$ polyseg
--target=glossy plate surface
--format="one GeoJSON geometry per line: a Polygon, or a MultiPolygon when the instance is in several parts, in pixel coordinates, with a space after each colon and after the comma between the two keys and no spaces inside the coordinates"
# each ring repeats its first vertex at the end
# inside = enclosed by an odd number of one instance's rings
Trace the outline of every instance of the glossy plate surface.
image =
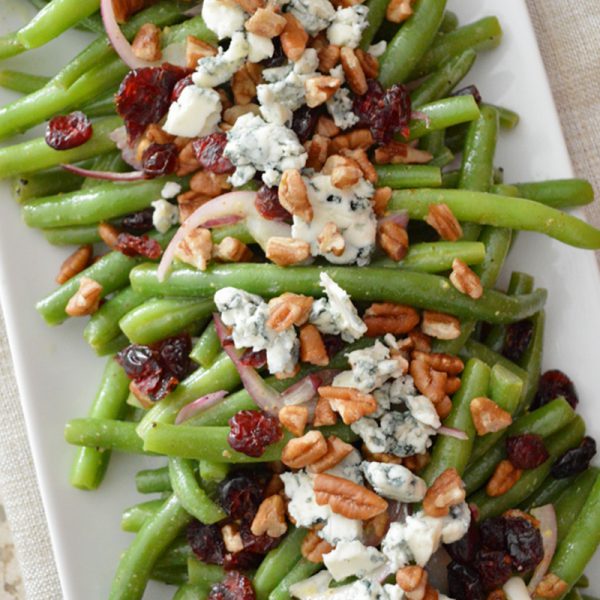
{"type": "MultiPolygon", "coordinates": [[[[90,494],[69,488],[67,477],[73,452],[63,441],[63,425],[68,419],[86,414],[103,367],[103,361],[96,358],[80,337],[84,322],[75,319],[57,328],[48,328],[34,310],[35,301],[54,288],[54,277],[68,250],[50,247],[41,235],[23,225],[7,184],[0,182],[0,296],[5,315],[30,440],[65,598],[69,600],[105,600],[119,556],[132,538],[119,529],[121,510],[144,499],[135,492],[133,476],[137,469],[151,464],[149,459],[115,456],[101,490],[90,494]]],[[[499,16],[506,34],[500,49],[481,55],[465,83],[477,83],[485,100],[514,108],[523,119],[516,130],[502,135],[496,163],[504,168],[507,182],[572,176],[571,166],[532,26],[523,0],[449,0],[449,7],[458,13],[463,23],[491,14],[499,16]]],[[[548,287],[549,292],[544,368],[562,368],[575,380],[581,400],[581,410],[592,434],[600,433],[600,419],[594,407],[597,397],[597,371],[600,364],[600,281],[593,253],[570,248],[533,233],[519,236],[504,272],[503,282],[513,268],[535,274],[537,285],[548,287]]],[[[33,53],[9,61],[11,66],[32,72],[50,74],[74,55],[86,38],[81,34],[73,33],[33,53]]],[[[26,0],[0,0],[0,35],[25,22],[32,13],[26,0]]],[[[598,557],[587,571],[592,581],[591,592],[600,592],[600,561],[598,557]]],[[[145,598],[171,598],[171,592],[158,585],[149,590],[145,598]]],[[[16,96],[0,91],[0,105],[16,96]]]]}

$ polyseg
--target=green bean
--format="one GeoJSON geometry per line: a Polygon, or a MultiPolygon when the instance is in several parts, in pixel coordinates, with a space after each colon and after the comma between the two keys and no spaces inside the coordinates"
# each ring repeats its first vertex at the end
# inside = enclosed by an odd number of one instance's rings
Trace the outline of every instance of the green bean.
{"type": "Polygon", "coordinates": [[[249,244],[255,243],[247,228],[245,221],[238,222],[240,223],[232,225],[213,228],[211,231],[213,244],[217,244],[227,237],[233,237],[244,243],[249,244]]]}
{"type": "Polygon", "coordinates": [[[572,486],[577,476],[573,476],[562,479],[556,479],[549,475],[538,489],[521,504],[521,508],[528,512],[533,508],[549,504],[553,504],[560,495],[566,490],[572,486]]]}
{"type": "Polygon", "coordinates": [[[207,600],[210,588],[197,584],[185,583],[179,587],[172,600],[207,600]]]}
{"type": "Polygon", "coordinates": [[[221,566],[204,563],[191,556],[188,560],[188,577],[191,584],[211,587],[213,585],[222,581],[226,574],[224,570],[221,566]]]}
{"type": "Polygon", "coordinates": [[[66,442],[74,445],[107,450],[116,450],[121,452],[138,454],[145,453],[142,440],[136,433],[135,423],[103,418],[87,418],[73,419],[67,422],[64,433],[66,442]]]}
{"type": "Polygon", "coordinates": [[[557,540],[559,544],[564,539],[575,520],[577,516],[582,510],[585,503],[598,477],[600,471],[596,468],[590,468],[577,476],[571,487],[563,492],[554,502],[554,506],[557,518],[557,540]]]}
{"type": "Polygon", "coordinates": [[[190,354],[190,358],[204,368],[209,368],[214,362],[221,351],[221,345],[214,322],[211,320],[194,346],[190,354]]]}
{"type": "Polygon", "coordinates": [[[368,25],[362,34],[360,47],[367,52],[374,38],[384,21],[389,0],[368,0],[364,3],[369,8],[367,16],[368,25]]]}
{"type": "Polygon", "coordinates": [[[88,344],[94,349],[100,348],[112,340],[121,335],[121,330],[119,326],[119,322],[122,317],[146,300],[146,296],[134,290],[128,286],[114,294],[109,301],[104,303],[91,317],[86,326],[83,335],[88,344]]]}
{"type": "Polygon", "coordinates": [[[527,410],[531,404],[535,396],[537,389],[537,385],[541,372],[543,345],[545,325],[545,311],[542,310],[532,317],[533,327],[532,337],[524,353],[518,364],[527,371],[530,384],[525,395],[523,404],[519,408],[519,413],[527,410]]]}
{"type": "Polygon", "coordinates": [[[25,176],[17,176],[13,181],[12,191],[14,196],[18,202],[23,202],[34,198],[78,190],[81,186],[82,180],[80,176],[61,170],[53,169],[47,171],[43,171],[25,176]]]}
{"type": "Polygon", "coordinates": [[[460,178],[460,170],[454,170],[450,171],[442,172],[442,187],[446,189],[450,189],[457,188],[460,178]]]}
{"type": "Polygon", "coordinates": [[[49,78],[45,76],[31,74],[14,70],[7,69],[3,70],[0,70],[0,87],[10,90],[26,94],[34,92],[44,86],[49,80],[49,78]]]}
{"type": "Polygon", "coordinates": [[[564,596],[565,600],[582,600],[582,596],[576,588],[573,588],[573,589],[569,591],[565,597],[564,596]]]}
{"type": "Polygon", "coordinates": [[[476,51],[469,49],[464,52],[451,58],[447,61],[443,63],[422,83],[417,88],[411,92],[411,99],[413,107],[418,107],[424,104],[446,97],[467,74],[473,66],[477,56],[476,51]]]}
{"type": "Polygon", "coordinates": [[[194,467],[192,461],[182,458],[172,456],[169,460],[169,473],[173,490],[174,493],[185,510],[201,522],[207,524],[212,524],[226,517],[226,515],[222,508],[213,502],[199,484],[194,471],[194,467]]]}
{"type": "Polygon", "coordinates": [[[69,150],[55,150],[47,145],[43,137],[24,142],[11,146],[0,148],[0,179],[11,177],[23,173],[28,173],[54,167],[64,163],[72,163],[115,150],[115,143],[110,139],[109,134],[123,122],[117,117],[107,117],[93,122],[94,131],[91,139],[82,145],[69,150]]]}
{"type": "Polygon", "coordinates": [[[480,50],[485,50],[497,47],[502,37],[502,30],[497,17],[486,17],[477,21],[458,28],[451,32],[436,38],[418,63],[412,69],[411,78],[415,79],[430,73],[451,57],[459,55],[469,49],[480,50]]]}
{"type": "MultiPolygon", "coordinates": [[[[421,138],[419,142],[419,147],[420,149],[429,153],[434,157],[440,153],[444,147],[445,134],[445,130],[437,130],[421,138]]],[[[425,187],[439,187],[437,186],[422,186],[425,187]]],[[[440,184],[441,182],[441,174],[440,176],[440,184]]]]}
{"type": "Polygon", "coordinates": [[[121,529],[124,531],[134,533],[138,532],[147,520],[155,516],[157,512],[161,509],[164,503],[164,500],[158,499],[137,504],[124,510],[121,519],[121,529]]]}
{"type": "Polygon", "coordinates": [[[100,0],[52,0],[40,11],[34,17],[30,22],[18,31],[17,38],[26,49],[31,49],[44,45],[70,28],[82,19],[91,15],[99,9],[100,0]]]}
{"type": "Polygon", "coordinates": [[[544,406],[515,420],[502,437],[488,452],[470,465],[465,472],[463,478],[468,493],[472,493],[485,483],[493,472],[497,464],[506,457],[505,446],[505,439],[509,436],[518,435],[524,433],[531,433],[547,437],[556,433],[559,429],[567,427],[574,419],[575,413],[568,403],[562,398],[557,398],[544,406]]]}
{"type": "Polygon", "coordinates": [[[114,115],[116,111],[115,99],[114,98],[114,93],[111,94],[94,102],[84,105],[83,110],[88,117],[91,118],[114,115]]]}
{"type": "Polygon", "coordinates": [[[381,165],[376,167],[378,178],[377,184],[380,187],[388,186],[394,189],[422,187],[440,187],[442,182],[441,171],[438,167],[434,167],[426,165],[381,165]]]}
{"type": "MultiPolygon", "coordinates": [[[[119,151],[98,156],[94,158],[90,167],[93,170],[104,171],[108,171],[120,173],[130,170],[130,166],[123,160],[119,151]]],[[[106,183],[101,180],[90,178],[85,178],[81,187],[83,189],[88,189],[102,185],[106,183]]]]}
{"type": "Polygon", "coordinates": [[[579,578],[575,584],[575,587],[584,589],[589,588],[590,584],[589,578],[584,574],[579,578]]]}
{"type": "Polygon", "coordinates": [[[130,344],[127,338],[124,334],[120,334],[115,337],[109,340],[104,343],[97,345],[94,349],[98,356],[106,356],[110,354],[115,354],[119,352],[124,348],[130,344]]]}
{"type": "Polygon", "coordinates": [[[511,130],[517,126],[520,120],[519,115],[515,112],[507,108],[501,106],[493,105],[488,105],[495,109],[498,112],[500,125],[503,128],[511,130]]]}
{"type": "Polygon", "coordinates": [[[201,460],[199,463],[199,469],[201,480],[209,482],[219,482],[224,480],[227,476],[230,470],[230,466],[225,463],[218,463],[205,460],[201,460]]]}
{"type": "Polygon", "coordinates": [[[164,551],[174,540],[191,519],[190,515],[183,509],[176,496],[172,495],[164,504],[160,511],[150,520],[145,523],[121,559],[110,591],[109,600],[138,600],[142,597],[154,565],[164,551]]]}
{"type": "Polygon", "coordinates": [[[425,118],[413,119],[410,124],[410,130],[409,139],[413,140],[423,136],[430,132],[447,128],[460,123],[470,122],[478,118],[480,114],[480,110],[472,95],[445,98],[430,102],[419,107],[419,112],[423,114],[425,118]]]}
{"type": "MultiPolygon", "coordinates": [[[[491,370],[489,394],[489,398],[504,410],[513,415],[519,406],[522,397],[523,383],[522,379],[501,365],[497,363],[491,370]]],[[[503,431],[493,433],[489,433],[483,436],[476,438],[474,444],[470,462],[473,463],[485,455],[503,436],[503,431]]]]}
{"type": "Polygon", "coordinates": [[[60,246],[94,244],[102,241],[99,234],[97,224],[93,225],[89,225],[58,228],[42,229],[42,233],[48,242],[54,245],[60,246]]]}
{"type": "Polygon", "coordinates": [[[442,168],[446,166],[454,161],[455,156],[450,149],[445,146],[433,157],[433,159],[429,161],[428,165],[437,167],[442,168]]]}
{"type": "Polygon", "coordinates": [[[455,468],[461,475],[467,465],[473,447],[474,439],[476,434],[470,410],[470,403],[473,398],[487,395],[490,377],[490,368],[484,363],[476,359],[472,359],[467,362],[461,378],[461,386],[458,392],[454,395],[452,403],[452,410],[443,422],[444,426],[461,430],[469,437],[465,441],[447,436],[439,436],[433,448],[431,461],[421,476],[430,486],[441,473],[450,468],[455,468]]]}
{"type": "Polygon", "coordinates": [[[0,38],[0,61],[10,57],[15,56],[25,51],[25,49],[21,43],[17,40],[16,33],[13,32],[1,37],[0,38]]]}
{"type": "Polygon", "coordinates": [[[290,530],[279,546],[268,553],[262,562],[255,575],[253,582],[257,600],[266,600],[282,579],[284,575],[288,573],[301,558],[301,545],[307,533],[307,529],[290,527],[290,530]]]}
{"type": "Polygon", "coordinates": [[[446,3],[445,0],[418,0],[414,6],[414,13],[402,26],[388,45],[386,50],[380,60],[380,66],[379,79],[385,88],[397,83],[404,83],[427,51],[435,36],[442,22],[446,3]]]}
{"type": "Polygon", "coordinates": [[[290,600],[289,588],[293,585],[313,575],[322,568],[321,564],[314,563],[309,561],[302,557],[284,576],[279,583],[268,596],[268,600],[290,600]]]}
{"type": "Polygon", "coordinates": [[[184,585],[187,581],[187,573],[185,569],[180,567],[178,568],[162,568],[158,566],[155,566],[150,573],[149,580],[157,581],[172,586],[179,586],[184,585]]]}
{"type": "Polygon", "coordinates": [[[180,332],[193,323],[206,319],[215,309],[212,299],[195,300],[188,298],[151,298],[131,310],[120,319],[119,326],[132,343],[147,345],[176,334],[180,332]]]}
{"type": "Polygon", "coordinates": [[[455,30],[458,26],[459,22],[458,17],[455,13],[447,9],[444,13],[442,22],[439,28],[439,33],[448,33],[455,30]]]}
{"type": "Polygon", "coordinates": [[[586,501],[564,539],[558,546],[548,571],[572,587],[582,575],[585,568],[600,543],[600,478],[596,478],[595,484],[589,494],[586,501]]]}
{"type": "Polygon", "coordinates": [[[156,493],[160,493],[172,490],[169,474],[168,466],[155,469],[148,469],[139,471],[135,477],[136,488],[138,492],[143,494],[156,493]]]}
{"type": "Polygon", "coordinates": [[[588,181],[581,179],[561,179],[541,182],[530,182],[514,184],[518,191],[521,197],[536,201],[551,207],[564,209],[574,207],[590,204],[594,199],[594,191],[591,185],[588,181]]]}
{"type": "Polygon", "coordinates": [[[576,247],[593,249],[600,248],[600,231],[581,220],[553,208],[531,200],[471,191],[452,190],[419,189],[398,191],[394,192],[388,209],[391,211],[407,209],[411,218],[425,219],[430,205],[444,203],[451,209],[455,217],[459,220],[513,229],[539,232],[576,247]]]}
{"type": "Polygon", "coordinates": [[[165,551],[156,563],[156,568],[184,568],[187,572],[187,564],[188,558],[192,555],[192,551],[190,545],[185,537],[180,537],[173,542],[165,551]]]}

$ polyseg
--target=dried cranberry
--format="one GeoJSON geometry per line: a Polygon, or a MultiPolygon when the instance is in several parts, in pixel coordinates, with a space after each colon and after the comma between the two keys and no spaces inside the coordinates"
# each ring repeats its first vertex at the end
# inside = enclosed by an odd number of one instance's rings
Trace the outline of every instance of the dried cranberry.
{"type": "Polygon", "coordinates": [[[327,334],[321,335],[329,358],[331,358],[340,352],[344,346],[344,342],[340,335],[327,334]]]}
{"type": "Polygon", "coordinates": [[[186,534],[188,543],[196,556],[203,562],[210,564],[222,565],[224,561],[226,550],[220,527],[216,524],[210,525],[206,525],[195,520],[188,525],[186,534]]]}
{"type": "Polygon", "coordinates": [[[542,538],[540,531],[528,520],[524,518],[514,517],[506,518],[505,538],[506,548],[511,559],[514,568],[520,573],[529,571],[536,567],[538,563],[542,560],[544,554],[542,538]]]}
{"type": "Polygon", "coordinates": [[[116,357],[117,362],[122,366],[127,376],[131,379],[135,379],[147,375],[150,371],[155,369],[158,365],[154,357],[154,353],[150,347],[136,344],[132,344],[118,353],[116,357]]]}
{"type": "Polygon", "coordinates": [[[170,373],[180,380],[184,379],[190,372],[192,364],[189,357],[192,347],[191,337],[185,333],[167,338],[159,343],[157,347],[158,352],[161,362],[170,373]]]}
{"type": "Polygon", "coordinates": [[[464,564],[471,564],[475,558],[475,556],[480,546],[480,536],[479,527],[476,521],[476,517],[471,513],[471,519],[469,527],[466,534],[459,540],[451,544],[445,546],[448,553],[454,561],[464,564]]]}
{"type": "Polygon", "coordinates": [[[227,137],[225,133],[217,132],[201,138],[194,141],[192,145],[196,158],[202,167],[207,170],[219,174],[231,173],[235,170],[232,164],[224,155],[224,150],[227,143],[227,137]]]}
{"type": "Polygon", "coordinates": [[[485,600],[486,595],[484,594],[480,579],[476,570],[471,567],[456,562],[452,562],[447,566],[448,578],[448,592],[452,598],[459,598],[462,600],[485,600]]]}
{"type": "Polygon", "coordinates": [[[474,565],[478,572],[480,580],[485,591],[489,592],[502,586],[512,575],[512,562],[510,557],[504,551],[488,550],[481,550],[477,556],[474,565]]]}
{"type": "Polygon", "coordinates": [[[262,500],[262,487],[257,480],[257,478],[246,474],[238,474],[228,478],[219,485],[219,498],[221,506],[230,517],[237,520],[242,519],[250,522],[254,517],[262,500]]]}
{"type": "Polygon", "coordinates": [[[124,217],[121,223],[122,227],[130,233],[139,234],[144,233],[153,229],[153,219],[154,209],[150,207],[141,211],[129,214],[124,217]]]}
{"type": "Polygon", "coordinates": [[[581,473],[587,469],[591,460],[596,455],[596,443],[593,438],[586,436],[578,447],[567,451],[551,466],[551,475],[557,479],[563,479],[581,473]]]}
{"type": "Polygon", "coordinates": [[[469,95],[473,96],[477,104],[481,104],[482,100],[481,94],[478,89],[475,85],[470,85],[455,91],[450,95],[455,96],[464,96],[469,95]]]}
{"type": "Polygon", "coordinates": [[[533,404],[532,408],[538,408],[561,396],[565,398],[570,405],[574,408],[577,406],[579,399],[574,385],[567,375],[559,370],[550,370],[543,374],[539,380],[538,389],[533,404]]]}
{"type": "Polygon", "coordinates": [[[542,437],[535,434],[521,434],[523,435],[509,436],[506,440],[506,449],[508,458],[515,468],[522,469],[533,469],[539,466],[547,460],[549,456],[542,437]]]}
{"type": "Polygon", "coordinates": [[[80,146],[89,140],[93,133],[92,123],[83,112],[77,111],[63,116],[57,116],[51,119],[46,127],[45,138],[47,145],[56,150],[66,150],[80,146]]]}
{"type": "Polygon", "coordinates": [[[321,112],[320,108],[311,108],[307,106],[304,106],[293,113],[292,125],[292,129],[296,134],[300,142],[304,143],[312,137],[318,121],[321,112]]]}
{"type": "Polygon", "coordinates": [[[480,540],[481,546],[489,550],[505,550],[505,529],[506,523],[504,517],[493,517],[485,520],[480,523],[480,540]]]}
{"type": "Polygon", "coordinates": [[[171,96],[171,101],[174,102],[178,100],[183,90],[187,87],[194,84],[193,83],[192,75],[187,75],[187,76],[179,80],[175,85],[172,91],[171,96]]]}
{"type": "Polygon", "coordinates": [[[117,113],[123,118],[130,140],[134,140],[141,135],[148,125],[159,122],[168,110],[171,100],[171,94],[176,83],[186,75],[187,71],[166,63],[159,67],[146,67],[130,71],[125,77],[121,83],[115,99],[117,113]]]}
{"type": "Polygon", "coordinates": [[[282,66],[287,63],[287,58],[285,54],[279,37],[272,38],[272,40],[274,47],[274,52],[272,56],[264,60],[260,64],[265,68],[272,68],[282,66]]]}
{"type": "Polygon", "coordinates": [[[281,540],[281,537],[273,538],[266,534],[258,536],[255,536],[252,532],[250,526],[250,522],[245,521],[240,528],[240,533],[245,550],[263,555],[278,546],[281,540]]]}
{"type": "Polygon", "coordinates": [[[118,236],[114,249],[129,257],[135,257],[139,256],[148,258],[153,260],[159,258],[162,253],[161,245],[155,240],[150,238],[146,235],[136,236],[126,232],[121,232],[118,236]]]}
{"type": "Polygon", "coordinates": [[[222,582],[213,585],[208,596],[208,600],[255,600],[256,597],[250,579],[238,571],[230,571],[225,577],[222,582]]]}
{"type": "Polygon", "coordinates": [[[246,366],[250,366],[257,369],[261,368],[265,366],[267,362],[266,350],[254,351],[250,349],[247,349],[240,358],[241,363],[246,366]]]}
{"type": "Polygon", "coordinates": [[[255,201],[255,206],[260,215],[265,219],[279,221],[288,221],[292,219],[292,216],[281,204],[278,197],[278,187],[269,187],[262,185],[258,190],[255,201]]]}
{"type": "Polygon", "coordinates": [[[169,174],[174,173],[177,167],[178,159],[178,150],[175,144],[171,143],[164,144],[152,143],[144,150],[142,157],[142,168],[147,177],[157,177],[169,174]]]}
{"type": "Polygon", "coordinates": [[[282,430],[277,418],[262,411],[258,410],[245,410],[239,412],[228,420],[231,428],[228,438],[228,442],[233,449],[252,457],[260,457],[264,452],[266,447],[280,440],[282,436],[282,430]]]}
{"type": "Polygon", "coordinates": [[[504,342],[502,353],[505,357],[514,362],[519,362],[530,343],[533,333],[533,321],[526,319],[511,324],[507,327],[504,342]]]}
{"type": "Polygon", "coordinates": [[[368,83],[368,90],[366,94],[355,98],[353,105],[353,111],[359,118],[359,124],[369,128],[375,140],[380,143],[386,143],[390,141],[395,133],[401,133],[404,137],[408,137],[408,128],[411,116],[411,104],[409,92],[405,86],[397,84],[385,91],[378,81],[370,79],[368,83]]]}

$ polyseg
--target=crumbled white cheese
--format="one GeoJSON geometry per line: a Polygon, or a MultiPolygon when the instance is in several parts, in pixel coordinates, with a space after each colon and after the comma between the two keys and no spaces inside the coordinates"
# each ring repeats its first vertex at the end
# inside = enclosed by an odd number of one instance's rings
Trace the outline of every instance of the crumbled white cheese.
{"type": "Polygon", "coordinates": [[[220,96],[215,90],[200,88],[194,85],[189,85],[183,89],[178,99],[170,105],[166,121],[163,127],[164,131],[172,135],[187,137],[201,137],[213,133],[221,119],[222,106],[220,96]]]}
{"type": "Polygon", "coordinates": [[[307,48],[293,66],[293,70],[300,75],[315,75],[318,70],[319,64],[319,57],[316,49],[312,48],[307,48]]]}
{"type": "Polygon", "coordinates": [[[414,474],[408,469],[402,466],[388,463],[372,462],[363,462],[362,467],[365,477],[377,493],[384,497],[406,503],[413,502],[418,502],[423,499],[427,490],[427,486],[424,480],[414,474]]]}
{"type": "Polygon", "coordinates": [[[234,187],[239,187],[251,179],[256,171],[262,171],[265,184],[269,186],[277,185],[284,170],[289,169],[302,169],[306,163],[307,155],[294,132],[283,126],[265,122],[261,117],[249,113],[239,117],[227,135],[227,143],[223,155],[228,158],[236,168],[236,173],[229,179],[234,187]]]}
{"type": "Polygon", "coordinates": [[[283,125],[291,122],[294,111],[301,107],[305,102],[305,97],[304,78],[294,71],[290,71],[283,80],[276,81],[271,83],[257,85],[257,98],[261,107],[261,114],[266,121],[277,125],[283,125]]]}
{"type": "MultiPolygon", "coordinates": [[[[395,595],[391,596],[387,594],[386,586],[382,586],[376,581],[369,579],[362,579],[346,585],[324,589],[311,595],[299,595],[296,588],[290,590],[293,596],[302,600],[400,600],[404,597],[393,591],[395,595]]],[[[393,588],[398,586],[389,586],[393,588]]]]}
{"type": "Polygon", "coordinates": [[[276,332],[267,327],[268,344],[266,350],[268,368],[270,373],[292,373],[298,361],[299,355],[299,341],[295,329],[292,327],[280,332],[276,332]]]}
{"type": "Polygon", "coordinates": [[[387,47],[387,43],[384,39],[375,44],[371,45],[368,49],[368,53],[377,58],[383,55],[387,47]]]}
{"type": "Polygon", "coordinates": [[[160,199],[152,202],[151,204],[154,209],[152,216],[152,221],[155,228],[161,233],[165,233],[174,225],[178,223],[179,219],[179,211],[177,206],[164,199],[160,199]]]}
{"type": "Polygon", "coordinates": [[[289,592],[291,596],[300,600],[306,600],[315,596],[326,592],[332,579],[331,576],[327,570],[323,570],[306,579],[289,586],[289,592]]]}
{"type": "Polygon", "coordinates": [[[408,374],[394,380],[390,388],[390,400],[392,404],[400,404],[405,403],[409,397],[417,395],[418,393],[415,387],[413,378],[408,374]]]}
{"type": "Polygon", "coordinates": [[[289,500],[288,505],[288,511],[295,521],[298,526],[309,528],[316,524],[325,522],[332,512],[328,504],[320,506],[316,502],[312,479],[310,476],[303,472],[287,472],[280,475],[284,485],[285,493],[289,500]]]}
{"type": "Polygon", "coordinates": [[[414,515],[407,517],[405,524],[405,538],[409,549],[416,563],[421,566],[425,566],[431,557],[437,550],[441,544],[442,526],[443,526],[442,519],[426,516],[423,512],[419,512],[414,515]]]}
{"type": "Polygon", "coordinates": [[[388,451],[389,443],[386,435],[381,429],[375,419],[367,417],[364,417],[351,424],[352,431],[358,435],[363,441],[370,452],[375,453],[385,453],[388,451]]]}
{"type": "Polygon", "coordinates": [[[184,68],[187,68],[186,46],[186,42],[174,42],[163,48],[162,53],[161,62],[167,63],[184,68]]]}
{"type": "Polygon", "coordinates": [[[243,30],[244,23],[247,17],[246,13],[237,3],[224,0],[204,0],[202,7],[202,17],[208,28],[214,32],[219,39],[228,38],[232,37],[235,32],[243,30]]]}
{"type": "Polygon", "coordinates": [[[384,584],[383,588],[386,595],[384,600],[403,600],[405,596],[404,592],[398,585],[390,584],[384,584]]]}
{"type": "Polygon", "coordinates": [[[414,559],[406,541],[406,529],[404,524],[397,522],[392,522],[381,544],[381,550],[390,563],[390,569],[394,572],[410,563],[414,559]]]}
{"type": "Polygon", "coordinates": [[[448,544],[453,543],[463,538],[468,531],[471,520],[471,512],[467,503],[462,503],[451,507],[448,515],[442,518],[442,530],[441,534],[443,543],[448,544]]]}
{"type": "Polygon", "coordinates": [[[327,0],[291,0],[289,10],[293,16],[297,18],[305,30],[309,35],[314,36],[321,31],[329,26],[336,16],[336,12],[332,4],[327,0]]]}
{"type": "Polygon", "coordinates": [[[336,92],[326,103],[326,107],[329,113],[338,127],[343,130],[353,127],[359,122],[359,118],[356,114],[352,112],[353,104],[349,91],[346,87],[341,87],[336,92]]]}
{"type": "Polygon", "coordinates": [[[273,56],[274,50],[274,45],[271,39],[267,37],[261,36],[248,32],[247,35],[247,39],[249,47],[248,59],[250,63],[257,63],[273,56]]]}
{"type": "Polygon", "coordinates": [[[369,10],[367,6],[360,4],[345,8],[338,8],[330,26],[327,31],[327,35],[328,39],[331,44],[343,47],[357,48],[360,44],[363,31],[368,27],[368,20],[367,18],[369,10]]]}
{"type": "Polygon", "coordinates": [[[182,187],[181,185],[175,182],[166,182],[162,189],[161,194],[162,198],[166,199],[170,199],[174,198],[181,193],[182,187]]]}
{"type": "Polygon", "coordinates": [[[391,407],[390,396],[390,388],[393,382],[387,382],[373,392],[373,396],[374,396],[377,403],[377,410],[370,414],[370,418],[376,419],[381,418],[385,412],[389,411],[391,407]]]}
{"type": "Polygon", "coordinates": [[[294,67],[293,63],[289,63],[278,67],[274,67],[262,70],[262,79],[268,83],[273,83],[285,79],[289,73],[291,73],[294,67]]]}
{"type": "Polygon", "coordinates": [[[384,555],[376,549],[372,547],[366,547],[359,541],[352,541],[350,542],[341,542],[330,552],[323,555],[323,562],[330,573],[336,581],[340,581],[350,576],[354,576],[360,578],[364,577],[383,565],[385,561],[384,555]]]}
{"type": "Polygon", "coordinates": [[[229,47],[224,53],[221,47],[217,56],[202,57],[199,61],[195,72],[192,76],[193,81],[197,86],[205,88],[212,88],[229,81],[235,72],[239,70],[248,56],[250,50],[248,42],[243,32],[235,32],[232,37],[229,47]]]}
{"type": "Polygon", "coordinates": [[[413,417],[418,421],[432,428],[437,429],[442,425],[434,405],[426,396],[419,395],[417,396],[408,396],[405,401],[408,408],[413,417]]]}
{"type": "Polygon", "coordinates": [[[362,459],[359,451],[355,449],[351,452],[339,463],[325,472],[327,474],[350,480],[360,485],[363,485],[363,478],[361,466],[362,459]]]}
{"type": "Polygon", "coordinates": [[[362,540],[363,534],[363,526],[362,521],[348,518],[331,511],[323,528],[317,532],[318,536],[334,546],[343,541],[362,540]]]}

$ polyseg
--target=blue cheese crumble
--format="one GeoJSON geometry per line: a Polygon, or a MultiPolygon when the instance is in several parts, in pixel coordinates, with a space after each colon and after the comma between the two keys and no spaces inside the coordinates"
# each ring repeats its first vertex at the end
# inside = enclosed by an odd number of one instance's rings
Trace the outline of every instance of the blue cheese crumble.
{"type": "Polygon", "coordinates": [[[359,122],[359,118],[356,114],[352,112],[353,104],[349,90],[344,87],[340,87],[337,91],[326,103],[327,110],[333,119],[337,127],[343,130],[351,128],[359,122]]]}
{"type": "Polygon", "coordinates": [[[235,32],[243,30],[244,24],[248,16],[238,4],[224,0],[204,0],[202,7],[202,17],[208,28],[216,34],[219,39],[231,38],[235,32]]]}
{"type": "Polygon", "coordinates": [[[235,72],[239,70],[243,65],[250,52],[249,44],[245,35],[243,32],[235,32],[232,37],[228,48],[225,52],[219,47],[219,53],[215,56],[204,57],[199,60],[195,73],[192,75],[192,79],[198,87],[207,88],[212,88],[227,82],[231,79],[235,72]]]}
{"type": "Polygon", "coordinates": [[[336,15],[335,9],[329,0],[291,0],[289,6],[289,11],[300,22],[304,29],[310,36],[314,36],[324,29],[326,29],[334,19],[336,15]]]}
{"type": "Polygon", "coordinates": [[[376,492],[383,497],[398,501],[407,503],[412,502],[420,502],[424,497],[427,490],[427,486],[424,480],[414,474],[408,469],[400,465],[377,462],[365,462],[362,463],[362,470],[367,480],[376,492]]]}
{"type": "Polygon", "coordinates": [[[151,203],[153,208],[152,221],[155,228],[161,233],[165,233],[174,225],[178,223],[179,219],[179,211],[177,206],[162,198],[151,203]]]}
{"type": "Polygon", "coordinates": [[[368,27],[368,18],[369,7],[359,4],[346,8],[338,8],[332,21],[327,31],[327,38],[331,44],[343,47],[357,48],[360,44],[363,31],[368,27]]]}
{"type": "Polygon", "coordinates": [[[386,559],[382,553],[373,547],[366,547],[359,541],[352,541],[350,542],[341,542],[336,545],[335,549],[328,553],[323,555],[323,562],[335,581],[340,581],[348,577],[353,576],[360,578],[367,576],[384,564],[386,559]]]}
{"type": "Polygon", "coordinates": [[[187,137],[202,137],[213,133],[221,119],[222,106],[219,94],[214,89],[205,89],[191,85],[184,88],[177,100],[170,105],[166,121],[162,128],[171,135],[187,137]]]}

